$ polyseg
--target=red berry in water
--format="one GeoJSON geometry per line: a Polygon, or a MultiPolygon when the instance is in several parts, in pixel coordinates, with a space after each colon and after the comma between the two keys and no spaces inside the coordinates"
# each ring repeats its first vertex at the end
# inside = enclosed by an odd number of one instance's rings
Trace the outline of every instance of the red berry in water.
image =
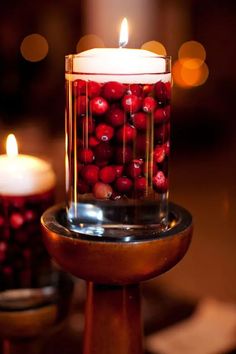
{"type": "Polygon", "coordinates": [[[168,181],[163,172],[162,171],[158,171],[156,175],[156,176],[153,177],[153,184],[155,188],[159,193],[163,193],[167,191],[168,187],[168,181]]]}
{"type": "Polygon", "coordinates": [[[145,155],[148,142],[148,140],[145,134],[138,134],[135,141],[136,143],[136,151],[139,156],[140,154],[140,157],[144,157],[144,155],[145,155]]]}
{"type": "Polygon", "coordinates": [[[132,150],[129,146],[124,146],[126,147],[117,147],[116,150],[116,162],[119,164],[124,164],[129,163],[132,159],[133,155],[133,151],[132,150]]]}
{"type": "Polygon", "coordinates": [[[0,242],[0,252],[6,252],[8,246],[7,245],[5,242],[0,242]]]}
{"type": "Polygon", "coordinates": [[[100,97],[94,97],[90,102],[90,107],[92,114],[97,115],[102,115],[106,113],[109,107],[108,103],[104,98],[100,97]]]}
{"type": "Polygon", "coordinates": [[[163,145],[161,146],[156,146],[153,153],[153,158],[156,163],[160,163],[164,161],[165,157],[165,146],[163,145]]]}
{"type": "Polygon", "coordinates": [[[144,97],[143,104],[143,111],[149,113],[154,112],[155,108],[156,110],[157,104],[156,100],[152,97],[146,97],[145,99],[144,97]]]}
{"type": "Polygon", "coordinates": [[[169,92],[167,92],[167,87],[164,82],[160,81],[156,83],[155,87],[156,95],[158,102],[163,103],[165,103],[169,98],[168,99],[169,95],[169,92]]]}
{"type": "Polygon", "coordinates": [[[93,190],[93,194],[95,198],[100,199],[109,199],[111,197],[113,192],[112,187],[108,184],[100,182],[98,182],[94,185],[93,190]]]}
{"type": "Polygon", "coordinates": [[[4,219],[0,214],[0,228],[4,226],[4,219]]]}
{"type": "Polygon", "coordinates": [[[164,144],[165,152],[166,156],[169,156],[170,152],[170,142],[168,141],[164,144]]]}
{"type": "Polygon", "coordinates": [[[34,211],[30,210],[26,210],[24,214],[24,219],[28,222],[30,222],[36,219],[37,216],[36,215],[34,211]]]}
{"type": "Polygon", "coordinates": [[[116,178],[117,178],[122,176],[124,170],[124,166],[122,165],[115,165],[114,167],[116,174],[116,178]]]}
{"type": "Polygon", "coordinates": [[[80,115],[85,114],[87,110],[88,104],[88,100],[86,96],[78,96],[77,99],[77,103],[76,101],[77,107],[77,113],[80,115]]]}
{"type": "Polygon", "coordinates": [[[86,92],[86,81],[80,79],[73,81],[74,92],[75,96],[84,95],[86,92]]]}
{"type": "Polygon", "coordinates": [[[158,170],[158,168],[156,164],[154,163],[148,162],[150,163],[146,162],[145,163],[143,166],[143,173],[145,176],[149,175],[153,176],[156,175],[156,174],[158,170]]]}
{"type": "Polygon", "coordinates": [[[140,178],[136,178],[134,182],[134,186],[135,190],[140,191],[145,191],[147,188],[147,179],[144,177],[138,177],[140,178]]]}
{"type": "Polygon", "coordinates": [[[104,123],[100,123],[96,128],[96,135],[97,139],[101,141],[106,141],[104,142],[111,140],[114,134],[114,128],[104,123]]]}
{"type": "Polygon", "coordinates": [[[127,94],[129,95],[125,95],[122,100],[122,105],[125,111],[131,113],[131,114],[137,112],[142,106],[142,98],[137,96],[133,94],[127,94]]]}
{"type": "Polygon", "coordinates": [[[90,147],[93,147],[97,146],[100,142],[97,138],[93,136],[89,136],[89,138],[88,143],[90,147]]]}
{"type": "Polygon", "coordinates": [[[136,136],[136,128],[128,124],[126,124],[118,130],[116,135],[117,139],[119,142],[123,142],[127,143],[129,142],[133,142],[136,136]]]}
{"type": "Polygon", "coordinates": [[[116,171],[114,167],[112,166],[105,166],[100,170],[99,175],[100,180],[105,183],[112,183],[116,178],[116,171]]]}
{"type": "Polygon", "coordinates": [[[85,166],[84,166],[81,172],[81,175],[86,183],[90,185],[94,185],[98,180],[99,176],[99,168],[95,165],[87,165],[85,166]]]}
{"type": "Polygon", "coordinates": [[[146,130],[147,128],[148,118],[147,114],[142,112],[137,112],[139,113],[135,113],[132,118],[134,126],[139,130],[146,130]]]}
{"type": "Polygon", "coordinates": [[[23,225],[24,221],[24,220],[23,216],[19,213],[16,212],[14,213],[10,216],[10,223],[12,228],[14,229],[18,229],[23,225]]]}
{"type": "Polygon", "coordinates": [[[115,184],[116,190],[119,192],[123,192],[121,193],[127,192],[131,189],[133,184],[131,179],[130,179],[127,177],[120,177],[116,180],[115,184]]]}
{"type": "Polygon", "coordinates": [[[123,97],[125,90],[125,86],[122,84],[118,82],[112,81],[114,82],[107,82],[103,87],[103,91],[102,93],[104,98],[105,98],[110,101],[119,100],[123,97]]]}
{"type": "Polygon", "coordinates": [[[91,149],[87,149],[85,148],[81,150],[78,153],[78,160],[83,163],[88,164],[92,162],[93,162],[94,158],[94,154],[92,150],[91,149]]]}
{"type": "Polygon", "coordinates": [[[171,82],[166,82],[165,84],[166,88],[166,92],[167,98],[169,101],[171,98],[171,82]]]}
{"type": "Polygon", "coordinates": [[[168,121],[170,117],[170,105],[167,106],[163,108],[158,108],[155,110],[154,117],[154,122],[155,124],[159,124],[164,123],[168,121]]]}
{"type": "Polygon", "coordinates": [[[98,83],[93,81],[89,81],[88,84],[88,94],[89,98],[93,98],[100,95],[101,89],[101,84],[98,83]]]}
{"type": "Polygon", "coordinates": [[[107,115],[107,122],[111,124],[112,126],[117,127],[123,125],[126,121],[126,117],[125,113],[122,109],[115,107],[113,108],[111,108],[107,115]]]}
{"type": "Polygon", "coordinates": [[[152,84],[147,84],[143,86],[143,92],[145,96],[146,96],[151,93],[152,93],[154,89],[154,85],[152,84]]]}
{"type": "Polygon", "coordinates": [[[161,144],[165,142],[169,139],[170,133],[170,124],[168,123],[166,124],[157,126],[154,131],[154,139],[155,143],[157,143],[161,144]]]}
{"type": "Polygon", "coordinates": [[[132,161],[134,162],[132,162],[127,166],[126,171],[127,175],[132,178],[136,178],[136,177],[140,176],[140,175],[142,171],[141,164],[138,162],[132,161]]]}
{"type": "Polygon", "coordinates": [[[141,85],[137,84],[131,84],[128,89],[128,93],[130,93],[137,96],[142,96],[143,90],[141,85]]]}
{"type": "Polygon", "coordinates": [[[103,162],[107,163],[112,157],[113,153],[113,147],[108,143],[110,142],[102,142],[94,148],[95,157],[96,163],[99,162],[103,162]]]}
{"type": "Polygon", "coordinates": [[[89,185],[82,180],[80,179],[78,179],[77,184],[77,190],[79,194],[82,194],[89,193],[90,190],[89,185]]]}

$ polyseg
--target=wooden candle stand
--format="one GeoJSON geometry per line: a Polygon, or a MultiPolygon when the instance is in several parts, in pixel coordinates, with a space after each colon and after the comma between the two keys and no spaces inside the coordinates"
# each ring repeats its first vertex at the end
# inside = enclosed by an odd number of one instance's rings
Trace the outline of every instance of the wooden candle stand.
{"type": "Polygon", "coordinates": [[[140,282],[150,279],[163,273],[171,268],[181,260],[189,246],[192,233],[192,217],[188,211],[177,205],[170,203],[169,210],[170,226],[168,230],[161,232],[159,236],[155,238],[147,234],[140,238],[130,237],[115,239],[77,234],[69,230],[66,226],[66,212],[65,207],[59,205],[47,210],[42,217],[42,223],[44,231],[44,240],[49,253],[63,269],[72,274],[87,281],[87,295],[85,319],[85,328],[83,354],[143,354],[142,337],[142,328],[140,298],[140,282]]]}

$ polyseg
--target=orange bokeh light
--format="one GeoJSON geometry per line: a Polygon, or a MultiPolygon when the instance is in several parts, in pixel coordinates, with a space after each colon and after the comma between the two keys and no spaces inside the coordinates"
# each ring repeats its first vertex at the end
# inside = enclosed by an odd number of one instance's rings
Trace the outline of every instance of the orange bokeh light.
{"type": "Polygon", "coordinates": [[[174,64],[172,69],[173,79],[175,84],[183,88],[189,88],[198,86],[203,85],[206,81],[208,77],[209,73],[209,71],[208,67],[206,63],[202,63],[200,66],[190,67],[189,68],[189,63],[187,58],[186,60],[182,59],[183,60],[177,60],[174,64]]]}
{"type": "Polygon", "coordinates": [[[99,37],[96,35],[92,34],[88,34],[88,35],[83,36],[79,41],[76,46],[76,52],[79,53],[90,49],[97,48],[102,48],[105,46],[103,40],[99,37]]]}
{"type": "Polygon", "coordinates": [[[29,61],[34,62],[40,61],[46,57],[48,53],[48,42],[42,35],[35,33],[25,37],[22,42],[20,48],[21,53],[24,58],[25,59],[29,61]]]}
{"type": "Polygon", "coordinates": [[[188,41],[184,43],[183,43],[180,48],[178,52],[178,56],[180,60],[190,59],[188,63],[185,62],[185,66],[188,66],[190,69],[199,66],[205,61],[206,57],[206,51],[203,45],[200,43],[196,41],[188,41]]]}
{"type": "Polygon", "coordinates": [[[165,56],[167,53],[165,48],[163,44],[157,41],[156,41],[152,40],[154,41],[145,42],[141,47],[141,49],[147,50],[155,53],[159,55],[161,55],[165,56]]]}

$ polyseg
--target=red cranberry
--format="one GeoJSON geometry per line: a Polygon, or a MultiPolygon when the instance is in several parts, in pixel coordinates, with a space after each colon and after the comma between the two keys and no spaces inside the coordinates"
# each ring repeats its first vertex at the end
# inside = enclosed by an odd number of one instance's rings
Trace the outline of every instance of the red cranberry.
{"type": "Polygon", "coordinates": [[[81,125],[82,130],[86,135],[88,134],[92,134],[94,132],[95,126],[95,122],[93,118],[91,117],[89,117],[85,116],[87,117],[82,117],[81,121],[79,123],[79,128],[81,125]]]}
{"type": "Polygon", "coordinates": [[[140,191],[145,191],[147,188],[147,179],[144,177],[138,177],[140,178],[136,178],[134,182],[134,186],[135,190],[140,191]]]}
{"type": "Polygon", "coordinates": [[[170,152],[170,142],[168,141],[164,144],[165,152],[166,156],[169,156],[170,152]]]}
{"type": "Polygon", "coordinates": [[[34,211],[30,210],[26,210],[24,214],[24,219],[28,222],[30,222],[36,219],[37,216],[36,215],[34,211]]]}
{"type": "Polygon", "coordinates": [[[78,96],[77,99],[77,113],[80,115],[85,114],[88,106],[88,100],[86,96],[78,96]]]}
{"type": "Polygon", "coordinates": [[[114,134],[114,128],[104,123],[100,123],[96,128],[96,136],[98,140],[103,141],[107,141],[111,140],[114,134]]]}
{"type": "Polygon", "coordinates": [[[145,176],[149,175],[153,176],[156,175],[156,174],[158,170],[158,168],[156,164],[154,163],[148,162],[150,163],[146,162],[145,163],[143,166],[143,173],[145,176]]]}
{"type": "Polygon", "coordinates": [[[99,175],[100,180],[105,183],[111,183],[115,180],[116,176],[116,171],[114,167],[112,166],[105,166],[100,170],[99,175]]]}
{"type": "Polygon", "coordinates": [[[103,87],[103,97],[110,101],[116,100],[120,100],[123,96],[125,91],[125,86],[122,84],[118,82],[112,81],[114,82],[107,82],[103,87]]]}
{"type": "Polygon", "coordinates": [[[164,82],[160,81],[156,83],[155,87],[156,95],[158,102],[162,103],[166,103],[164,102],[168,101],[169,92],[167,92],[167,87],[164,82]]]}
{"type": "Polygon", "coordinates": [[[89,193],[90,189],[88,185],[89,184],[86,184],[83,180],[79,179],[78,178],[77,185],[77,190],[79,194],[82,194],[89,193]]]}
{"type": "Polygon", "coordinates": [[[146,97],[145,99],[144,97],[143,104],[143,111],[149,113],[154,112],[155,108],[156,110],[157,104],[156,100],[152,97],[146,97]]]}
{"type": "Polygon", "coordinates": [[[131,113],[131,114],[137,112],[142,106],[142,101],[141,97],[135,96],[137,95],[129,94],[127,96],[126,94],[122,100],[122,105],[125,111],[131,113]]]}
{"type": "Polygon", "coordinates": [[[128,146],[123,146],[125,147],[117,147],[116,150],[116,162],[119,164],[124,164],[128,163],[132,160],[133,154],[133,153],[132,149],[128,146]]]}
{"type": "Polygon", "coordinates": [[[95,157],[96,161],[96,163],[99,162],[106,162],[110,160],[113,154],[113,147],[108,143],[110,142],[102,142],[94,148],[95,157]]]}
{"type": "Polygon", "coordinates": [[[123,125],[126,121],[126,116],[123,110],[119,108],[115,107],[117,108],[111,108],[107,115],[107,122],[111,124],[112,126],[117,127],[123,125]]]}
{"type": "Polygon", "coordinates": [[[142,96],[143,90],[141,85],[139,84],[132,84],[129,86],[128,93],[138,96],[142,96]]]}
{"type": "Polygon", "coordinates": [[[100,95],[101,89],[101,84],[98,83],[93,81],[89,81],[88,84],[88,94],[89,98],[93,98],[100,95]]]}
{"type": "Polygon", "coordinates": [[[114,168],[116,172],[116,178],[121,177],[123,173],[124,169],[124,166],[122,165],[115,165],[114,168]]]}
{"type": "Polygon", "coordinates": [[[7,248],[7,244],[4,242],[0,242],[0,252],[6,252],[7,248]]]}
{"type": "Polygon", "coordinates": [[[163,108],[158,108],[155,110],[154,117],[154,122],[155,124],[159,124],[164,123],[168,121],[170,117],[170,105],[167,106],[163,108]]]}
{"type": "Polygon", "coordinates": [[[156,176],[153,177],[153,184],[155,188],[159,193],[163,193],[167,191],[168,187],[168,181],[163,172],[162,171],[158,171],[156,175],[156,176]]]}
{"type": "Polygon", "coordinates": [[[155,143],[162,143],[166,142],[169,138],[170,134],[170,127],[169,123],[166,124],[157,126],[154,131],[154,137],[155,143]]]}
{"type": "Polygon", "coordinates": [[[136,131],[135,127],[132,126],[128,124],[126,124],[118,130],[116,136],[118,141],[120,142],[124,142],[126,143],[134,141],[134,140],[136,136],[136,131]]]}
{"type": "Polygon", "coordinates": [[[93,147],[97,146],[100,142],[97,138],[93,136],[89,136],[89,138],[88,143],[90,147],[93,147]]]}
{"type": "Polygon", "coordinates": [[[153,153],[153,158],[156,163],[162,163],[164,161],[165,157],[165,146],[163,145],[161,146],[156,146],[153,153]]]}
{"type": "Polygon", "coordinates": [[[152,93],[154,89],[154,85],[152,84],[147,84],[143,86],[143,92],[146,97],[147,95],[152,93]]]}
{"type": "Polygon", "coordinates": [[[15,199],[11,200],[12,204],[15,208],[20,209],[24,207],[25,202],[25,198],[23,197],[15,197],[13,198],[15,199]]]}
{"type": "Polygon", "coordinates": [[[142,171],[141,164],[138,162],[134,162],[134,161],[132,162],[127,166],[126,171],[128,176],[132,178],[136,178],[136,177],[140,176],[140,175],[142,171]]]}
{"type": "Polygon", "coordinates": [[[87,164],[91,163],[94,159],[94,154],[92,150],[91,149],[87,149],[85,148],[81,150],[78,153],[78,160],[83,163],[87,164]]]}
{"type": "Polygon", "coordinates": [[[98,181],[99,173],[99,168],[95,165],[87,165],[82,169],[81,174],[85,182],[89,184],[89,185],[93,185],[98,181]]]}
{"type": "Polygon", "coordinates": [[[146,130],[147,128],[148,118],[147,114],[142,112],[137,112],[139,113],[135,113],[132,118],[134,126],[138,129],[141,130],[146,130]]]}
{"type": "Polygon", "coordinates": [[[165,83],[166,89],[166,95],[168,100],[172,99],[171,98],[171,82],[167,82],[165,83]]]}
{"type": "Polygon", "coordinates": [[[127,192],[131,189],[133,184],[131,180],[127,177],[120,177],[116,180],[115,185],[117,191],[122,193],[127,192]]]}
{"type": "Polygon", "coordinates": [[[23,224],[24,223],[24,219],[22,215],[19,213],[16,212],[14,213],[10,216],[10,223],[12,228],[16,229],[20,228],[23,224]]]}
{"type": "Polygon", "coordinates": [[[111,198],[113,200],[118,200],[122,198],[122,195],[119,193],[115,191],[113,191],[111,198]]]}
{"type": "Polygon", "coordinates": [[[107,102],[104,98],[97,96],[99,97],[95,97],[90,101],[90,105],[92,114],[97,115],[102,115],[106,113],[109,107],[108,103],[107,102]]]}
{"type": "Polygon", "coordinates": [[[93,193],[95,198],[100,199],[109,199],[112,195],[113,191],[111,186],[108,184],[100,182],[98,182],[94,185],[93,189],[93,193]]]}
{"type": "Polygon", "coordinates": [[[73,83],[75,96],[84,95],[86,92],[86,81],[79,79],[77,81],[76,79],[73,83]]]}
{"type": "Polygon", "coordinates": [[[0,228],[4,226],[4,219],[0,214],[0,228]]]}
{"type": "Polygon", "coordinates": [[[146,135],[147,134],[138,134],[135,141],[136,141],[136,150],[138,154],[142,157],[144,157],[145,153],[146,153],[146,149],[148,141],[146,135]]]}

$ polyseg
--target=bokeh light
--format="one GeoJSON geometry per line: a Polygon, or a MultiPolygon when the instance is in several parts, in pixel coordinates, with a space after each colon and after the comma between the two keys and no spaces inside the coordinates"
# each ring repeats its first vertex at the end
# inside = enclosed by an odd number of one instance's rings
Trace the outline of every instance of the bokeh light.
{"type": "Polygon", "coordinates": [[[180,48],[178,52],[178,56],[180,60],[190,59],[189,60],[190,61],[186,62],[185,63],[186,68],[187,66],[191,69],[195,68],[193,67],[201,66],[201,64],[205,61],[206,57],[206,51],[203,45],[200,43],[196,41],[188,41],[184,43],[183,43],[180,48]],[[193,63],[192,61],[191,63],[191,59],[194,59],[193,63]]]}
{"type": "Polygon", "coordinates": [[[174,64],[172,69],[173,79],[174,83],[179,86],[183,88],[189,88],[198,86],[203,85],[206,81],[208,77],[209,73],[209,71],[208,67],[206,63],[202,63],[200,66],[196,66],[192,68],[189,67],[189,63],[187,58],[186,61],[183,59],[181,60],[177,60],[174,64]]]}
{"type": "Polygon", "coordinates": [[[32,34],[25,37],[22,42],[20,48],[21,53],[24,58],[25,59],[32,62],[36,62],[40,61],[46,57],[48,53],[48,49],[49,49],[47,40],[42,35],[38,34],[34,33],[36,34],[32,34]]]}
{"type": "Polygon", "coordinates": [[[79,41],[76,46],[76,52],[79,53],[83,51],[84,51],[95,48],[102,48],[105,46],[103,40],[99,37],[96,35],[92,34],[88,34],[88,35],[83,36],[79,41]]]}
{"type": "Polygon", "coordinates": [[[154,41],[149,41],[144,43],[141,47],[141,49],[147,50],[155,53],[159,55],[161,55],[165,56],[167,53],[165,48],[163,44],[157,41],[152,40],[154,41]]]}

